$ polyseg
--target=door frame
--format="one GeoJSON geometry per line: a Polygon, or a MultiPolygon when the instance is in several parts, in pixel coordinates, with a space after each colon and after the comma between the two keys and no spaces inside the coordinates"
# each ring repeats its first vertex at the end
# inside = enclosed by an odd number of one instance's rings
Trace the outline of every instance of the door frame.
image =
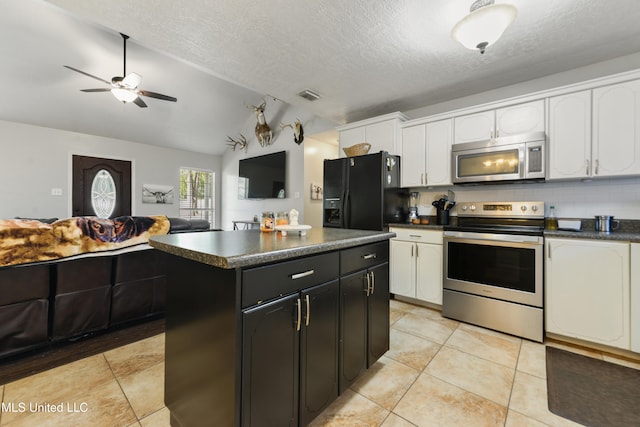
{"type": "Polygon", "coordinates": [[[136,165],[135,158],[119,156],[115,155],[84,151],[69,151],[67,158],[67,169],[68,173],[67,186],[67,217],[73,217],[73,155],[92,157],[109,159],[127,161],[131,163],[131,215],[135,217],[137,202],[136,165]]]}

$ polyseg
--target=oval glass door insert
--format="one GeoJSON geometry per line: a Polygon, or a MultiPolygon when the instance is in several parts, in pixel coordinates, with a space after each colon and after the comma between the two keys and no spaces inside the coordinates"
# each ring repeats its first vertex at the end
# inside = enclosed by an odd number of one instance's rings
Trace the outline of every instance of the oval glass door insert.
{"type": "Polygon", "coordinates": [[[117,198],[115,181],[110,173],[106,169],[101,169],[94,177],[91,187],[91,203],[96,216],[100,218],[109,218],[114,211],[116,204],[116,198],[117,198]]]}

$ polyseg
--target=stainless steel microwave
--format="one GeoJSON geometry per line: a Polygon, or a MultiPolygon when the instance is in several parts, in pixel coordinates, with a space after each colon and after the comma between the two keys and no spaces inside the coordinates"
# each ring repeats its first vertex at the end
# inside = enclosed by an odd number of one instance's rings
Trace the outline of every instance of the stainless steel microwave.
{"type": "Polygon", "coordinates": [[[454,184],[493,182],[501,181],[544,180],[546,172],[545,150],[546,146],[545,132],[536,132],[527,134],[496,138],[491,140],[457,144],[452,145],[452,171],[454,184]]]}

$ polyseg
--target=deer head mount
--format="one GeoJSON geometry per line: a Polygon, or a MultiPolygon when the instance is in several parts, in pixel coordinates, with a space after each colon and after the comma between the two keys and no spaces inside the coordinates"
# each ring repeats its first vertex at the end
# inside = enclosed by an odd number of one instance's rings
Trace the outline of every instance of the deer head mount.
{"type": "Polygon", "coordinates": [[[227,137],[227,145],[231,147],[234,152],[238,146],[246,152],[247,152],[248,146],[248,142],[246,138],[246,137],[241,134],[239,139],[234,139],[230,137],[227,137]]]}
{"type": "Polygon", "coordinates": [[[258,106],[252,105],[250,106],[245,104],[246,108],[253,110],[256,115],[257,122],[255,128],[255,132],[257,139],[259,143],[262,147],[267,146],[271,144],[273,135],[271,130],[268,124],[267,124],[264,112],[266,105],[266,101],[263,99],[261,104],[258,106]]]}
{"type": "Polygon", "coordinates": [[[286,124],[282,123],[280,125],[281,132],[284,128],[289,127],[293,130],[294,134],[294,142],[299,145],[303,142],[304,138],[304,132],[303,127],[299,119],[295,119],[297,120],[293,123],[286,124]]]}

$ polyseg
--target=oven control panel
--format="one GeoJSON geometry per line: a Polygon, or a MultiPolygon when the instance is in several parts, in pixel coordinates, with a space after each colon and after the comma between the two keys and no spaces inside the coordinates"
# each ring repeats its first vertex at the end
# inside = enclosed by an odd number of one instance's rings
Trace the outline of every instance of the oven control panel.
{"type": "Polygon", "coordinates": [[[457,208],[458,216],[469,216],[478,217],[482,216],[489,217],[509,217],[514,218],[518,217],[527,218],[544,218],[545,210],[543,201],[530,201],[528,202],[461,202],[457,208]]]}

